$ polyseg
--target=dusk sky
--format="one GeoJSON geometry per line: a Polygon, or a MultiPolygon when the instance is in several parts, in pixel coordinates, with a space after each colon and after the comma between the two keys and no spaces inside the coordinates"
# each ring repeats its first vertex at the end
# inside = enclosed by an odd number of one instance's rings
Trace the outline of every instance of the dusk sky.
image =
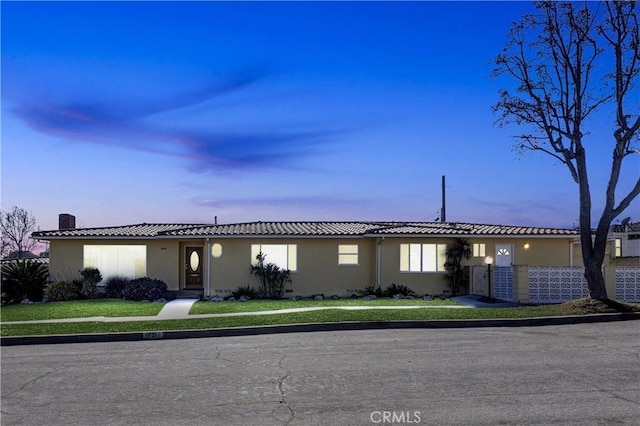
{"type": "MultiPolygon", "coordinates": [[[[503,49],[511,23],[534,8],[530,2],[327,2],[43,2],[2,2],[2,147],[2,209],[16,205],[33,213],[41,229],[56,229],[58,213],[73,213],[82,228],[147,222],[212,223],[216,215],[220,223],[287,220],[368,220],[433,221],[438,217],[441,203],[441,175],[447,175],[447,221],[539,226],[572,227],[578,223],[578,186],[572,181],[566,167],[539,153],[520,156],[513,151],[515,128],[498,128],[491,108],[498,99],[498,90],[511,82],[491,79],[491,60],[503,49]]],[[[611,157],[611,120],[592,123],[589,151],[594,206],[601,206],[611,157]]],[[[640,161],[637,155],[627,166],[619,187],[628,190],[639,175],[640,161]]],[[[640,199],[618,218],[640,219],[640,199]]]]}

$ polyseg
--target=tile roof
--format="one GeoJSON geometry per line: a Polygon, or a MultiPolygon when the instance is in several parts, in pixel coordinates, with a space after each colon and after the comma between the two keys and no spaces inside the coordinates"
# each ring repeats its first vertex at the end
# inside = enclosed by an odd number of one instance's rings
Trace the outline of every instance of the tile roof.
{"type": "Polygon", "coordinates": [[[618,233],[633,232],[640,232],[640,222],[637,222],[633,223],[627,223],[626,225],[618,224],[612,226],[612,232],[618,233]]]}
{"type": "Polygon", "coordinates": [[[61,230],[41,231],[33,232],[32,238],[40,238],[44,239],[61,237],[66,238],[80,238],[85,237],[89,238],[102,237],[113,237],[117,238],[128,237],[134,238],[149,237],[154,237],[162,232],[189,227],[204,226],[197,224],[151,224],[144,223],[131,225],[107,227],[91,228],[81,228],[61,230]]]}
{"type": "Polygon", "coordinates": [[[32,237],[43,239],[72,238],[134,238],[207,237],[218,236],[222,237],[245,236],[289,236],[293,237],[326,236],[464,236],[579,236],[578,230],[548,228],[457,223],[423,222],[251,222],[249,223],[227,224],[142,224],[111,227],[45,231],[34,232],[32,237]]]}

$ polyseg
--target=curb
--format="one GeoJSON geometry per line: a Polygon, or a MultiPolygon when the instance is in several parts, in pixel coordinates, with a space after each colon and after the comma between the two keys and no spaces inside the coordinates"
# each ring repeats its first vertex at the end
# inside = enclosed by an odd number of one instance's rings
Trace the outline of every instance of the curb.
{"type": "Polygon", "coordinates": [[[580,316],[542,317],[514,319],[459,320],[391,321],[375,321],[295,324],[248,327],[219,328],[213,329],[140,332],[65,335],[21,336],[9,336],[0,338],[0,346],[76,343],[113,342],[176,339],[249,336],[271,334],[331,331],[375,330],[384,329],[413,329],[474,328],[497,327],[528,327],[562,325],[635,320],[640,320],[640,312],[631,312],[627,313],[597,314],[580,316]]]}

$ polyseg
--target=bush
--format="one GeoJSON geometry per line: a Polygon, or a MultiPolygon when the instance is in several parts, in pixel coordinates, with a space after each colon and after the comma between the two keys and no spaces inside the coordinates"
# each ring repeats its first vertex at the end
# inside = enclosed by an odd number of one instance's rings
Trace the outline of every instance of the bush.
{"type": "Polygon", "coordinates": [[[132,280],[124,286],[123,298],[127,300],[141,301],[142,300],[155,300],[166,297],[165,296],[167,289],[166,283],[159,279],[145,277],[132,280]]]}
{"type": "Polygon", "coordinates": [[[405,296],[415,296],[416,294],[414,291],[405,285],[401,285],[392,283],[383,291],[384,295],[388,297],[392,297],[398,294],[405,296]]]}
{"type": "Polygon", "coordinates": [[[102,280],[102,276],[100,272],[97,268],[88,267],[79,271],[82,278],[82,284],[80,292],[82,297],[87,299],[91,299],[95,298],[98,294],[97,284],[102,280]]]}
{"type": "Polygon", "coordinates": [[[119,276],[115,276],[107,279],[105,283],[105,296],[108,298],[117,298],[121,299],[124,298],[124,290],[126,286],[131,280],[130,278],[119,276]]]}
{"type": "Polygon", "coordinates": [[[385,295],[384,294],[381,288],[377,286],[373,285],[369,286],[367,286],[363,291],[362,289],[359,293],[363,296],[374,295],[377,297],[381,297],[385,295]]]}
{"type": "Polygon", "coordinates": [[[260,253],[256,257],[257,265],[250,265],[250,273],[258,278],[260,282],[260,296],[265,298],[276,299],[281,299],[283,295],[285,286],[291,284],[290,271],[281,268],[275,264],[271,263],[265,263],[266,254],[260,253]]]}
{"type": "Polygon", "coordinates": [[[48,266],[33,260],[17,260],[5,264],[2,267],[1,298],[2,304],[10,304],[19,303],[25,298],[35,302],[42,300],[45,286],[47,282],[49,274],[48,266]]]}
{"type": "Polygon", "coordinates": [[[239,286],[236,290],[231,293],[232,297],[238,299],[243,296],[244,296],[250,299],[256,299],[260,297],[259,292],[248,284],[245,286],[239,286]]]}
{"type": "Polygon", "coordinates": [[[57,301],[67,301],[80,299],[83,282],[79,280],[67,281],[57,281],[48,285],[44,291],[44,295],[50,302],[57,301]]]}

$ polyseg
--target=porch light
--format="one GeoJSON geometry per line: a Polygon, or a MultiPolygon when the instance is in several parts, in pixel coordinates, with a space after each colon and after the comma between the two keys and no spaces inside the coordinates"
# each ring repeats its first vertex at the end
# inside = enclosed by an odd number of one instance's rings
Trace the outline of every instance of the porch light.
{"type": "Polygon", "coordinates": [[[494,260],[491,256],[487,256],[485,259],[485,263],[487,264],[488,271],[488,298],[492,300],[491,285],[491,264],[492,266],[494,260]]]}
{"type": "Polygon", "coordinates": [[[222,253],[222,248],[221,244],[217,243],[214,243],[211,248],[211,253],[213,257],[217,258],[221,257],[222,253]]]}
{"type": "Polygon", "coordinates": [[[530,246],[529,243],[525,243],[524,245],[524,249],[526,250],[529,249],[530,246]]]}

